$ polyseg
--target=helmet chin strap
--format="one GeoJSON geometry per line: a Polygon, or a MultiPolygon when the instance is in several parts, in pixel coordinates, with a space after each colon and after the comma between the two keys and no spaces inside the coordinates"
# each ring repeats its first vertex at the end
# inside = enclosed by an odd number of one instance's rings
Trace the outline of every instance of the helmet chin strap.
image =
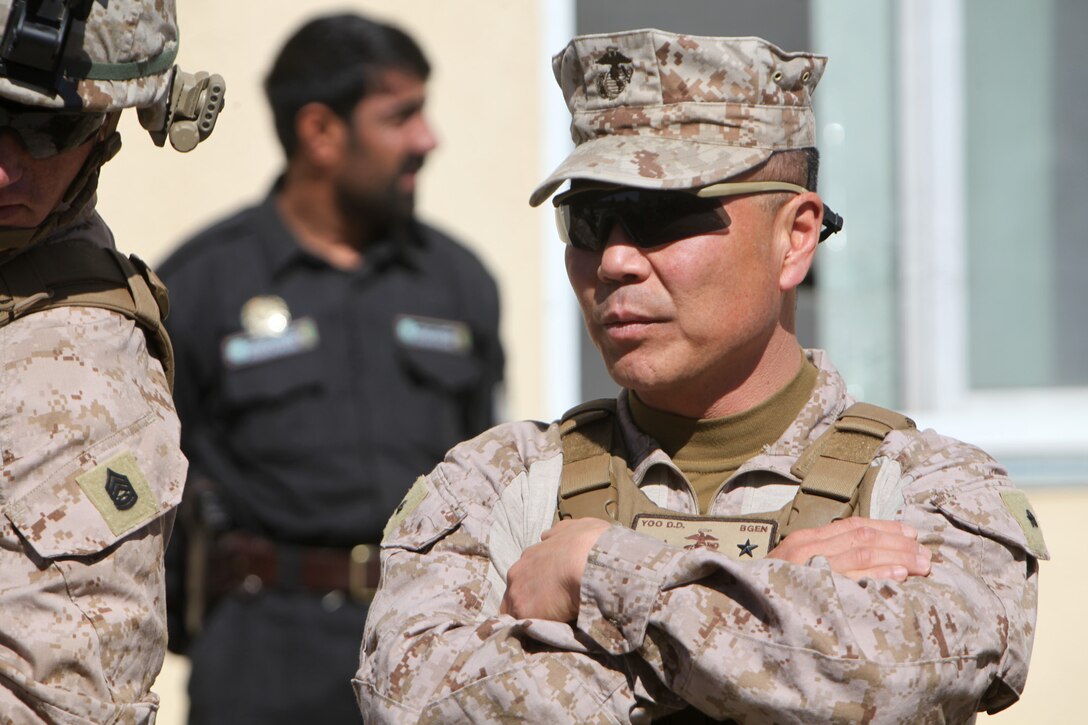
{"type": "Polygon", "coordinates": [[[47,237],[54,231],[72,224],[93,207],[101,167],[118,153],[121,147],[120,133],[116,130],[120,113],[115,111],[109,115],[100,133],[103,137],[97,143],[66,191],[60,203],[38,226],[30,228],[0,228],[0,259],[29,247],[47,237]]]}

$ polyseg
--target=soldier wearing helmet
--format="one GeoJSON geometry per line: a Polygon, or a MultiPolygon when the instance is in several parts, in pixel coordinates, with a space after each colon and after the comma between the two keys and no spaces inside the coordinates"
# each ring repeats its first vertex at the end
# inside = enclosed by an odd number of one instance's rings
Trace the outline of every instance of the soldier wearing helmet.
{"type": "Polygon", "coordinates": [[[154,722],[158,698],[149,691],[164,658],[166,634],[162,557],[188,465],[178,446],[179,425],[171,398],[172,352],[162,321],[168,304],[164,287],[138,258],[117,253],[111,232],[94,208],[99,170],[121,147],[116,125],[122,109],[135,107],[155,142],[188,151],[212,131],[225,90],[221,77],[184,73],[174,66],[178,38],[173,0],[0,0],[0,503],[0,611],[0,722],[154,722]]]}

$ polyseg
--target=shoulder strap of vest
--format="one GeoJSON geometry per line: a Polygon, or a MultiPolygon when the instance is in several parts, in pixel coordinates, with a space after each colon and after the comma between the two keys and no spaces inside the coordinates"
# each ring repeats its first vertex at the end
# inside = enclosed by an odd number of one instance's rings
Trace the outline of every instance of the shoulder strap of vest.
{"type": "Polygon", "coordinates": [[[74,240],[31,248],[0,265],[0,327],[30,313],[66,306],[87,306],[108,309],[134,320],[148,337],[150,351],[162,364],[171,390],[173,383],[173,354],[171,344],[162,321],[168,313],[168,298],[166,288],[151,269],[135,255],[128,256],[84,242],[74,240]]]}
{"type": "Polygon", "coordinates": [[[616,405],[615,399],[596,399],[572,408],[563,415],[559,429],[563,447],[563,466],[559,490],[557,515],[559,519],[592,517],[612,521],[610,509],[614,509],[616,499],[615,485],[611,471],[611,462],[614,440],[613,434],[616,405]]]}
{"type": "Polygon", "coordinates": [[[886,436],[893,430],[913,429],[916,425],[911,419],[897,412],[867,403],[856,403],[843,412],[833,425],[803,451],[791,470],[801,481],[790,512],[779,533],[781,537],[797,529],[819,526],[854,513],[858,506],[859,493],[866,476],[871,474],[871,465],[886,436]]]}
{"type": "MultiPolygon", "coordinates": [[[[816,527],[853,514],[858,510],[862,489],[873,485],[872,461],[889,431],[915,428],[914,422],[901,414],[872,404],[856,403],[841,414],[832,426],[804,450],[790,471],[802,481],[794,498],[778,513],[780,538],[797,529],[816,527]]],[[[612,468],[615,451],[615,400],[601,398],[570,409],[561,419],[560,430],[564,453],[564,462],[559,491],[557,519],[590,517],[616,521],[620,496],[617,472],[612,468]]]]}

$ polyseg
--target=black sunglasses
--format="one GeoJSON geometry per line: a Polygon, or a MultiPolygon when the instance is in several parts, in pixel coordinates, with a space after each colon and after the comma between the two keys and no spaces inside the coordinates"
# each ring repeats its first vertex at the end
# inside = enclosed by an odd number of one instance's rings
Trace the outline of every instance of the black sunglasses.
{"type": "Polygon", "coordinates": [[[11,130],[16,134],[29,154],[36,159],[42,159],[74,149],[88,140],[102,127],[106,117],[106,113],[89,113],[54,111],[0,100],[0,130],[11,130]]]}
{"type": "MultiPolygon", "coordinates": [[[[651,248],[690,237],[724,231],[732,223],[719,199],[723,197],[757,193],[789,192],[800,193],[807,191],[803,187],[785,182],[739,182],[715,184],[695,191],[647,190],[627,187],[598,190],[573,189],[554,198],[557,224],[561,240],[579,250],[597,252],[604,248],[613,224],[619,224],[634,244],[641,248],[651,248]]],[[[825,205],[821,242],[842,228],[843,220],[825,205]]]]}

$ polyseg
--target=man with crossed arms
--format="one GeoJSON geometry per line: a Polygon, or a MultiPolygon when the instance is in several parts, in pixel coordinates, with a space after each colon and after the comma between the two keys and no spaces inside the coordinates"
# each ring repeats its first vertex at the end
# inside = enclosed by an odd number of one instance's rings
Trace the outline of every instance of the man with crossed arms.
{"type": "Polygon", "coordinates": [[[796,289],[808,272],[821,237],[842,224],[815,192],[816,162],[811,96],[827,61],[818,55],[784,52],[760,39],[695,37],[650,30],[576,37],[553,61],[573,118],[574,151],[531,196],[538,205],[569,179],[571,187],[555,199],[569,277],[591,335],[621,392],[614,404],[595,403],[557,423],[509,422],[459,446],[410,492],[384,531],[382,585],[369,614],[355,686],[366,721],[692,722],[963,721],[1013,704],[1024,688],[1036,614],[1038,560],[1047,556],[1037,518],[998,464],[977,448],[915,427],[902,415],[855,403],[825,352],[800,348],[795,333],[796,289]],[[854,471],[863,481],[843,502],[820,492],[839,483],[826,471],[854,471]],[[603,459],[603,484],[580,466],[603,459]],[[691,535],[668,538],[679,527],[691,535]]]}

